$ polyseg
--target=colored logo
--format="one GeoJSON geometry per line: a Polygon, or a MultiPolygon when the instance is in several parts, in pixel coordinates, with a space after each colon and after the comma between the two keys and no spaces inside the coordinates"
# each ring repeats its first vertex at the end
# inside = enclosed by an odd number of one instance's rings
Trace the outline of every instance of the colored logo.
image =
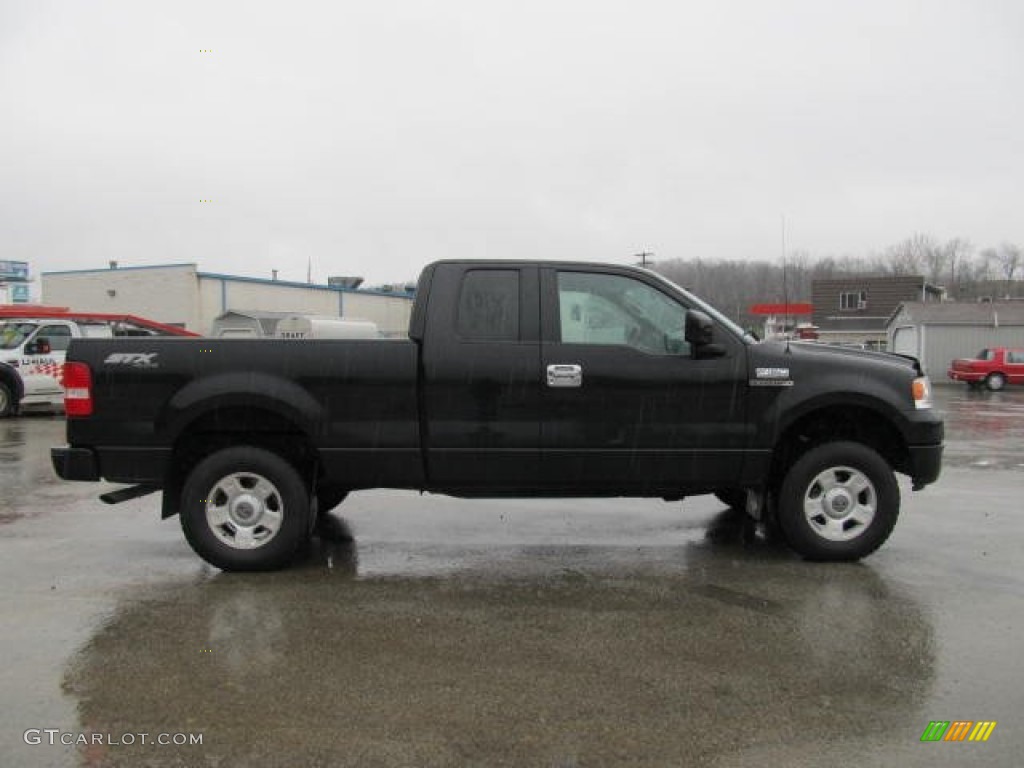
{"type": "Polygon", "coordinates": [[[988,740],[997,725],[997,721],[930,721],[920,739],[921,742],[936,742],[940,741],[953,742],[984,742],[988,740]]]}

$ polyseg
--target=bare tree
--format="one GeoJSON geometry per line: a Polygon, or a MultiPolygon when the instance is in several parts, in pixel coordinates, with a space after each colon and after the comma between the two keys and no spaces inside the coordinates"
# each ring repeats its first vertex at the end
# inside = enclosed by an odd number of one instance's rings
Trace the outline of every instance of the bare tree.
{"type": "Polygon", "coordinates": [[[1012,281],[1017,270],[1021,267],[1022,257],[1022,252],[1021,247],[1011,243],[1004,242],[995,250],[996,260],[1000,267],[1001,275],[1008,283],[1012,281]]]}
{"type": "Polygon", "coordinates": [[[971,264],[971,256],[974,250],[970,242],[960,237],[949,240],[940,250],[942,254],[941,262],[948,265],[950,277],[949,290],[955,291],[954,298],[960,298],[966,282],[977,282],[978,269],[976,264],[971,264]]]}
{"type": "Polygon", "coordinates": [[[935,252],[941,250],[937,242],[930,236],[918,233],[889,248],[886,253],[888,270],[892,275],[910,275],[921,274],[923,269],[928,268],[932,263],[939,261],[941,257],[935,256],[935,252]]]}
{"type": "Polygon", "coordinates": [[[959,301],[991,294],[993,289],[989,282],[992,265],[998,265],[998,276],[1006,282],[1005,295],[1015,293],[1015,277],[1024,270],[1024,254],[1019,246],[1009,243],[977,252],[966,238],[957,237],[942,243],[927,235],[916,234],[880,253],[861,255],[847,254],[814,258],[808,252],[796,251],[788,256],[785,275],[780,260],[729,261],[671,259],[658,262],[655,269],[677,283],[692,290],[745,326],[758,323],[760,319],[749,314],[750,305],[761,303],[779,303],[786,297],[791,302],[809,301],[813,281],[848,276],[924,274],[933,284],[948,280],[950,289],[959,301]]]}

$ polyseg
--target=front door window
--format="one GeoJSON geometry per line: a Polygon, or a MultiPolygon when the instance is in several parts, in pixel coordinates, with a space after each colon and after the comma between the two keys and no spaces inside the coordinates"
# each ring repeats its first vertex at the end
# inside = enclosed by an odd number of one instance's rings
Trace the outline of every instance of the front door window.
{"type": "Polygon", "coordinates": [[[668,296],[640,281],[616,275],[578,272],[560,272],[558,278],[560,339],[563,344],[612,345],[627,346],[644,353],[656,355],[689,355],[690,348],[684,337],[685,310],[668,296]]]}

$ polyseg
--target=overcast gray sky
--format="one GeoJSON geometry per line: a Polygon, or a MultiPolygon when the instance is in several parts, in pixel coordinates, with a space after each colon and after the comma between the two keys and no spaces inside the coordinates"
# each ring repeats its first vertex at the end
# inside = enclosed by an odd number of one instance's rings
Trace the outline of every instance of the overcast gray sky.
{"type": "Polygon", "coordinates": [[[0,259],[28,260],[34,274],[53,270],[196,261],[203,270],[304,280],[308,258],[315,278],[356,273],[375,283],[413,279],[426,262],[442,257],[561,258],[624,261],[643,249],[661,258],[778,258],[781,215],[787,219],[787,246],[817,255],[870,254],[916,232],[969,238],[979,247],[1024,239],[1024,3],[1017,0],[663,2],[580,0],[338,2],[135,2],[0,0],[0,259]]]}

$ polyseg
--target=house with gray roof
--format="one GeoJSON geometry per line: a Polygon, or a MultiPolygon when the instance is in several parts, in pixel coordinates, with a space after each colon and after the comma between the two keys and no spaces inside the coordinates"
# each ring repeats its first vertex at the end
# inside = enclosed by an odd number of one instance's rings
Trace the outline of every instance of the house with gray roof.
{"type": "Polygon", "coordinates": [[[892,313],[886,325],[888,349],[893,352],[912,355],[918,358],[934,381],[944,381],[950,361],[957,358],[973,357],[982,349],[999,346],[1024,347],[1024,301],[1003,301],[999,302],[944,302],[938,303],[904,302],[892,313]]]}

